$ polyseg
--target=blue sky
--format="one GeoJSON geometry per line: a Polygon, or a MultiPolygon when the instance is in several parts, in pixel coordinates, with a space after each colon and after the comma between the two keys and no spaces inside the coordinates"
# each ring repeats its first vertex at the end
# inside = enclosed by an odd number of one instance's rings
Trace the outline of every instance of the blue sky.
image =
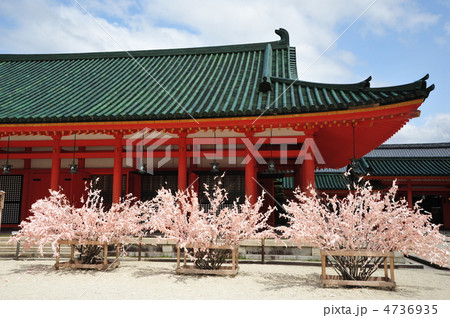
{"type": "Polygon", "coordinates": [[[273,30],[282,27],[290,32],[291,45],[297,47],[298,67],[302,80],[338,83],[358,82],[372,75],[372,87],[405,84],[416,80],[429,73],[429,84],[435,83],[436,88],[421,107],[421,117],[413,119],[388,142],[395,143],[450,142],[450,1],[444,0],[417,1],[413,0],[291,0],[201,1],[159,0],[145,1],[123,0],[0,0],[0,54],[49,53],[157,49],[234,44],[271,41],[278,40],[273,30]]]}

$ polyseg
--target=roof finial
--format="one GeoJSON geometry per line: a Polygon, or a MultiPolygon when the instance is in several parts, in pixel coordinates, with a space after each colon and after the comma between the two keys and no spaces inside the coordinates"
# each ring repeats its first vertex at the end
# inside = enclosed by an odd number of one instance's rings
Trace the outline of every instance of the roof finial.
{"type": "Polygon", "coordinates": [[[285,45],[289,45],[289,34],[287,30],[283,28],[280,28],[275,30],[275,33],[280,36],[281,39],[278,42],[278,44],[285,45]]]}

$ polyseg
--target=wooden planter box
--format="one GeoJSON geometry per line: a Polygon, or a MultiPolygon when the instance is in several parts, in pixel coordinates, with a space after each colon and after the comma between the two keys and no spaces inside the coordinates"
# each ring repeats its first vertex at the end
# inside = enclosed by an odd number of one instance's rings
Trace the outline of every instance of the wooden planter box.
{"type": "Polygon", "coordinates": [[[113,269],[119,266],[119,254],[120,244],[116,243],[102,243],[98,241],[91,241],[83,242],[82,246],[83,245],[98,245],[103,246],[103,261],[96,264],[82,264],[79,260],[75,260],[74,256],[75,252],[75,245],[80,245],[79,241],[62,240],[58,242],[57,250],[58,256],[56,256],[56,261],[55,266],[54,264],[55,269],[63,268],[84,269],[93,269],[102,270],[113,269]],[[60,250],[60,246],[64,244],[70,245],[71,249],[71,253],[69,261],[65,262],[60,262],[60,255],[59,257],[60,250]],[[108,245],[116,245],[116,255],[114,261],[108,261],[108,245]]]}
{"type": "MultiPolygon", "coordinates": [[[[231,275],[233,276],[237,274],[239,270],[238,263],[238,247],[229,246],[227,245],[221,246],[215,245],[211,245],[208,249],[222,249],[231,250],[232,257],[232,261],[230,265],[222,265],[220,269],[216,270],[212,270],[200,269],[191,264],[187,264],[187,253],[184,253],[184,259],[183,264],[184,265],[180,266],[181,260],[181,254],[180,247],[181,246],[177,245],[177,261],[176,274],[184,274],[215,275],[231,275]]],[[[195,248],[191,245],[187,245],[186,248],[195,248]]]]}
{"type": "Polygon", "coordinates": [[[377,287],[386,287],[395,290],[396,284],[394,278],[394,252],[384,252],[386,253],[372,251],[360,250],[351,251],[347,250],[337,251],[325,251],[321,250],[321,262],[322,268],[321,281],[324,287],[328,285],[362,286],[377,287]],[[366,281],[348,280],[336,275],[326,275],[326,268],[328,264],[328,256],[357,256],[380,257],[384,257],[384,276],[371,277],[366,281]],[[390,265],[388,270],[387,258],[389,261],[390,265]],[[390,272],[390,279],[389,276],[389,270],[390,272]]]}

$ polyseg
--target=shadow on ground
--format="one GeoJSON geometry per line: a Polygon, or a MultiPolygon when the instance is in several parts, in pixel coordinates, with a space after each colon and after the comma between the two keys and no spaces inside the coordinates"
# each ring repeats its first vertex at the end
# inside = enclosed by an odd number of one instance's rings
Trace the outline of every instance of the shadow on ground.
{"type": "Polygon", "coordinates": [[[150,268],[141,268],[134,270],[133,271],[132,276],[135,278],[141,278],[153,276],[168,275],[174,274],[175,271],[167,268],[162,267],[152,268],[148,267],[150,268]]]}
{"type": "Polygon", "coordinates": [[[261,281],[260,279],[260,283],[264,285],[266,290],[276,291],[288,288],[294,288],[299,287],[303,288],[307,287],[312,289],[321,288],[322,284],[320,282],[320,275],[318,274],[297,275],[287,274],[267,274],[263,276],[261,281]]]}
{"type": "Polygon", "coordinates": [[[54,264],[38,264],[30,262],[25,262],[17,261],[18,265],[16,268],[9,270],[10,271],[4,274],[8,275],[12,274],[21,275],[28,275],[43,274],[47,276],[85,276],[96,277],[101,272],[106,274],[111,272],[111,270],[107,270],[105,271],[101,270],[89,269],[80,269],[60,268],[59,270],[55,269],[54,264]]]}

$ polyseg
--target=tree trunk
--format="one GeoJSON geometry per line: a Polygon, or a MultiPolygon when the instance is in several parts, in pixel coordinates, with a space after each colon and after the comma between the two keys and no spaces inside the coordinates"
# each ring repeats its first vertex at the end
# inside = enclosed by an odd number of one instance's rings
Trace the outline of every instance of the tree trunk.
{"type": "Polygon", "coordinates": [[[384,261],[384,257],[358,256],[331,256],[330,259],[330,264],[334,269],[343,279],[348,280],[367,281],[371,276],[378,268],[380,264],[384,261]]]}
{"type": "Polygon", "coordinates": [[[194,264],[196,268],[201,269],[220,269],[222,265],[226,260],[227,258],[231,257],[231,251],[224,249],[208,249],[205,251],[198,250],[195,254],[191,248],[189,253],[194,256],[194,264]]]}
{"type": "Polygon", "coordinates": [[[103,248],[102,246],[96,245],[90,245],[84,246],[86,245],[81,245],[76,247],[77,251],[81,253],[80,254],[79,259],[81,260],[82,264],[96,264],[100,257],[98,257],[103,248]]]}

